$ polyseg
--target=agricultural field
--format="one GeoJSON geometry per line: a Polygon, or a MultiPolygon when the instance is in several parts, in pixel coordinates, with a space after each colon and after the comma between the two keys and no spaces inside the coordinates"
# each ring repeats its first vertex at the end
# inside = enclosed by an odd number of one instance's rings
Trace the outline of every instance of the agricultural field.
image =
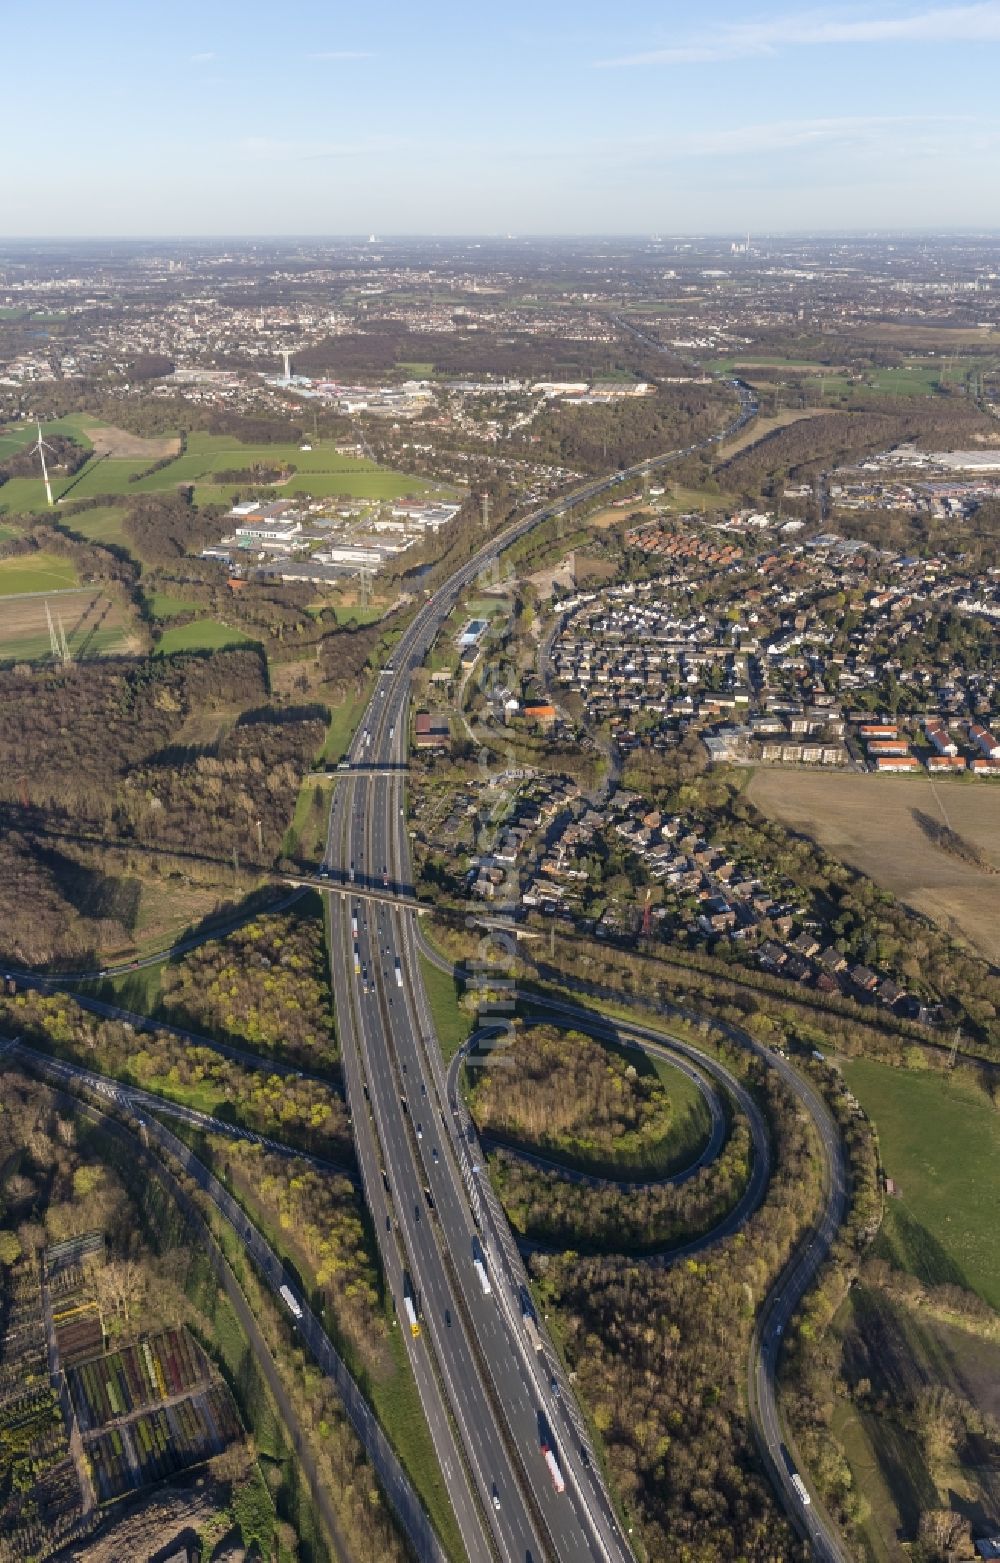
{"type": "Polygon", "coordinates": [[[242,1434],[229,1390],[211,1382],[208,1360],[184,1327],[168,1330],[107,1355],[97,1356],[67,1370],[67,1383],[85,1445],[99,1501],[104,1502],[178,1472],[218,1454],[242,1434]]]}
{"type": "Polygon", "coordinates": [[[900,1195],[887,1201],[886,1216],[876,1251],[929,1284],[954,1283],[976,1291],[995,1308],[1000,1307],[1000,1246],[995,1242],[996,1212],[1000,1204],[1000,1139],[996,1132],[996,1110],[986,1094],[963,1080],[960,1075],[897,1069],[860,1058],[844,1062],[843,1077],[876,1125],[885,1172],[897,1183],[900,1195]]]}
{"type": "Polygon", "coordinates": [[[47,605],[57,626],[62,623],[71,657],[77,658],[116,654],[138,654],[142,649],[142,639],[128,606],[93,588],[86,588],[76,591],[61,590],[51,597],[27,595],[0,600],[0,660],[38,661],[52,656],[46,611],[47,605]]]}
{"type": "Polygon", "coordinates": [[[1000,785],[986,781],[936,781],[924,776],[828,775],[758,770],[748,786],[747,797],[761,810],[791,830],[801,832],[991,960],[1000,963],[1000,920],[997,916],[1000,879],[933,846],[914,818],[914,810],[941,816],[943,822],[982,851],[996,870],[1000,871],[1000,785]]]}
{"type": "Polygon", "coordinates": [[[0,561],[0,599],[25,594],[62,591],[78,586],[78,577],[75,567],[69,560],[44,552],[37,552],[30,555],[21,555],[0,561]]]}
{"type": "MultiPolygon", "coordinates": [[[[274,486],[287,497],[307,493],[319,498],[337,495],[383,500],[451,490],[408,475],[384,469],[367,460],[341,455],[331,443],[318,442],[307,452],[294,445],[242,445],[230,437],[194,432],[189,436],[185,452],[154,473],[145,471],[160,457],[111,454],[140,444],[161,449],[162,441],[136,442],[131,435],[90,424],[89,431],[100,442],[91,460],[74,475],[52,478],[56,502],[69,498],[75,500],[110,495],[126,499],[146,493],[171,491],[182,483],[194,485],[196,503],[230,503],[235,485],[215,481],[215,473],[261,465],[274,466],[285,464],[294,468],[292,477],[274,486]]],[[[0,490],[0,513],[48,510],[41,476],[13,478],[0,490]]],[[[31,440],[27,431],[18,430],[6,452],[8,456],[31,440]]],[[[83,431],[74,420],[46,426],[80,437],[83,431]]]]}
{"type": "Polygon", "coordinates": [[[173,1475],[218,1455],[242,1434],[230,1393],[224,1386],[215,1386],[139,1416],[84,1441],[98,1498],[102,1503],[173,1475]]]}
{"type": "Polygon", "coordinates": [[[55,1339],[62,1369],[101,1353],[104,1345],[104,1334],[99,1310],[92,1296],[91,1280],[83,1266],[87,1260],[102,1261],[105,1256],[105,1241],[102,1232],[95,1231],[50,1247],[45,1254],[45,1267],[55,1339]]]}
{"type": "Polygon", "coordinates": [[[21,1260],[5,1270],[3,1332],[0,1338],[0,1563],[21,1563],[42,1547],[49,1549],[76,1527],[81,1514],[81,1491],[69,1453],[66,1432],[57,1397],[50,1386],[39,1273],[33,1264],[21,1260]]]}
{"type": "Polygon", "coordinates": [[[88,423],[85,430],[96,456],[141,461],[149,464],[180,454],[181,442],[179,436],[144,437],[112,426],[88,423]]]}
{"type": "Polygon", "coordinates": [[[96,1431],[111,1421],[206,1385],[209,1380],[209,1365],[203,1353],[184,1328],[166,1331],[107,1355],[94,1358],[68,1371],[67,1381],[74,1408],[83,1434],[96,1431]]]}

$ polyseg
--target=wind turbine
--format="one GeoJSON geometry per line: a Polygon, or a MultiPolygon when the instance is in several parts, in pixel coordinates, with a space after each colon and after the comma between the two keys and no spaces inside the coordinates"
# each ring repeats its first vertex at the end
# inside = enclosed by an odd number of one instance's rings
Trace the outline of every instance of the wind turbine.
{"type": "Polygon", "coordinates": [[[44,482],[48,505],[53,508],[55,502],[53,496],[45,459],[45,451],[56,454],[55,450],[42,439],[40,424],[36,419],[37,441],[36,447],[41,463],[42,476],[44,482]]]}

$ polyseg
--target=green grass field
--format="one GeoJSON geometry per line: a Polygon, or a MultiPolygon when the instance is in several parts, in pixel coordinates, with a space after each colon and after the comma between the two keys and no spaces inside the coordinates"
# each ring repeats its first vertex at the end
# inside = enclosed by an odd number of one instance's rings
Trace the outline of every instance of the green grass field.
{"type": "Polygon", "coordinates": [[[955,1281],[978,1292],[994,1307],[1000,1307],[1000,1245],[996,1240],[996,1212],[1000,1204],[1000,1144],[996,1114],[986,1097],[954,1076],[899,1070],[861,1058],[844,1064],[844,1079],[872,1118],[878,1131],[884,1168],[900,1187],[900,1198],[888,1200],[886,1221],[878,1241],[884,1255],[929,1282],[955,1281]]]}
{"type": "Polygon", "coordinates": [[[307,611],[316,614],[333,606],[338,625],[353,625],[357,627],[364,627],[383,618],[386,611],[383,606],[356,604],[352,605],[330,604],[321,601],[307,611]]]}
{"type": "MultiPolygon", "coordinates": [[[[84,448],[90,448],[92,444],[86,430],[98,421],[88,414],[71,414],[62,418],[42,422],[41,426],[43,437],[49,437],[54,434],[64,434],[71,437],[84,448]]],[[[0,461],[6,460],[10,456],[36,442],[37,433],[34,423],[25,422],[0,430],[0,461]]]]}
{"type": "Polygon", "coordinates": [[[306,779],[301,788],[296,803],[290,833],[286,835],[283,851],[285,855],[297,857],[307,862],[315,862],[322,858],[325,847],[334,779],[318,775],[306,779]]]}
{"type": "Polygon", "coordinates": [[[216,620],[204,619],[165,630],[156,648],[156,655],[168,655],[179,652],[227,649],[256,643],[240,631],[229,627],[216,620]]]}
{"type": "Polygon", "coordinates": [[[197,609],[198,605],[186,599],[163,592],[153,592],[146,595],[147,605],[152,616],[157,619],[165,619],[197,609]]]}
{"type": "Polygon", "coordinates": [[[72,563],[49,553],[39,552],[31,555],[19,556],[0,561],[0,597],[39,592],[53,592],[75,587],[78,583],[78,575],[72,563]]]}
{"type": "Polygon", "coordinates": [[[123,525],[127,509],[119,504],[96,507],[70,516],[60,516],[60,524],[68,531],[100,544],[112,544],[129,552],[132,547],[123,525]]]}
{"type": "MultiPolygon", "coordinates": [[[[342,493],[357,498],[390,499],[433,492],[451,494],[451,490],[405,474],[382,468],[368,461],[339,454],[331,443],[317,443],[310,451],[301,451],[297,445],[244,445],[228,437],[195,432],[189,436],[186,451],[163,468],[147,476],[138,477],[150,463],[144,459],[94,458],[73,477],[60,476],[52,482],[56,498],[86,499],[105,494],[127,498],[147,493],[170,491],[180,484],[194,484],[196,503],[230,502],[235,485],[215,482],[215,473],[261,465],[289,464],[297,470],[289,481],[276,490],[287,497],[308,493],[321,498],[342,493]]],[[[12,478],[0,491],[0,510],[9,513],[47,509],[41,477],[12,478]]],[[[0,437],[0,459],[31,443],[32,429],[20,427],[0,437]]],[[[43,426],[43,432],[66,432],[86,444],[85,422],[82,414],[43,426]]]]}

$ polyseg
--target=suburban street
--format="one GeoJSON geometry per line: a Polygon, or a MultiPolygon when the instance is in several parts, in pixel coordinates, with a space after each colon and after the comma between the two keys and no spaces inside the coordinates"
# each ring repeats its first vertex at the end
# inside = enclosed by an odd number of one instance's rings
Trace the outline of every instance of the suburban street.
{"type": "MultiPolygon", "coordinates": [[[[402,1314],[407,1288],[420,1317],[421,1334],[409,1336],[410,1353],[422,1400],[469,1556],[487,1557],[491,1543],[505,1559],[627,1559],[631,1551],[583,1435],[583,1421],[570,1398],[552,1390],[553,1372],[528,1339],[520,1312],[525,1276],[506,1222],[481,1172],[484,1158],[470,1147],[470,1127],[450,1100],[418,963],[412,910],[365,905],[348,887],[413,894],[403,788],[408,744],[410,680],[460,595],[508,544],[548,518],[689,453],[678,450],[593,483],[516,521],[477,552],[420,610],[391,655],[351,744],[333,802],[324,872],[340,893],[329,896],[332,981],[361,1175],[390,1284],[402,1314]],[[561,1491],[545,1464],[545,1449],[558,1461],[561,1491]],[[489,1278],[486,1292],[475,1263],[477,1257],[489,1278]]],[[[735,423],[705,443],[724,438],[751,418],[756,407],[747,389],[737,385],[741,408],[735,423]]]]}
{"type": "MultiPolygon", "coordinates": [[[[629,1559],[632,1552],[588,1444],[585,1425],[550,1342],[536,1351],[525,1328],[526,1273],[509,1227],[484,1173],[485,1157],[456,1088],[456,1066],[446,1075],[420,971],[419,951],[444,964],[418,930],[405,810],[410,680],[461,593],[507,544],[548,518],[689,453],[677,451],[612,475],[518,520],[486,545],[423,605],[393,652],[351,743],[334,793],[325,858],[316,883],[327,891],[333,992],[361,1178],[430,1432],[469,1559],[629,1559]],[[407,1325],[406,1302],[414,1310],[415,1330],[407,1325]]],[[[791,1484],[790,1459],[777,1412],[774,1377],[784,1329],[828,1250],[846,1202],[842,1155],[833,1121],[812,1085],[787,1063],[766,1052],[816,1123],[825,1158],[826,1199],[821,1219],[764,1302],[750,1368],[751,1413],[761,1450],[794,1522],[824,1561],[843,1558],[839,1543],[815,1507],[804,1509],[791,1484]]],[[[704,1071],[736,1101],[749,1120],[755,1154],[746,1193],[718,1228],[660,1260],[669,1263],[739,1229],[764,1197],[770,1169],[769,1143],[759,1108],[730,1071],[652,1028],[607,1021],[573,1003],[523,995],[540,1014],[600,1035],[612,1029],[635,1045],[704,1071]]],[[[88,1083],[126,1109],[164,1110],[165,1103],[147,1093],[119,1092],[94,1076],[88,1083]]],[[[754,402],[739,384],[741,412],[733,424],[706,443],[726,438],[754,416],[754,402]]],[[[204,1127],[239,1132],[168,1105],[165,1109],[204,1127]]],[[[716,1104],[710,1143],[700,1162],[717,1152],[721,1128],[716,1104]]],[[[90,1006],[116,1018],[136,1018],[116,1006],[88,1000],[90,1006]]],[[[85,1073],[56,1063],[61,1078],[85,1073]]],[[[221,1209],[226,1191],[210,1188],[221,1209]]]]}

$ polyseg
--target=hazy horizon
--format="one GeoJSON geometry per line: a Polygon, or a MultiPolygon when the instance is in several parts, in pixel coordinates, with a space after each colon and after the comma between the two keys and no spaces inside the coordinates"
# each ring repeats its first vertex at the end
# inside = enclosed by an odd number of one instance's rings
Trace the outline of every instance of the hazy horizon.
{"type": "Polygon", "coordinates": [[[458,0],[434,0],[418,12],[400,0],[375,0],[365,13],[334,14],[319,0],[301,0],[291,24],[260,0],[205,6],[178,0],[159,30],[124,0],[101,0],[85,14],[65,0],[47,8],[43,51],[30,13],[13,11],[5,20],[8,56],[31,64],[7,82],[7,115],[31,148],[6,170],[0,239],[313,238],[375,234],[448,238],[501,235],[548,237],[829,233],[967,230],[1000,228],[1000,181],[982,178],[1000,153],[1000,112],[994,105],[1000,1],[874,0],[874,6],[762,0],[751,17],[739,0],[719,0],[707,25],[694,5],[640,0],[613,18],[598,0],[553,0],[547,7],[511,0],[499,15],[472,18],[458,0]]]}

